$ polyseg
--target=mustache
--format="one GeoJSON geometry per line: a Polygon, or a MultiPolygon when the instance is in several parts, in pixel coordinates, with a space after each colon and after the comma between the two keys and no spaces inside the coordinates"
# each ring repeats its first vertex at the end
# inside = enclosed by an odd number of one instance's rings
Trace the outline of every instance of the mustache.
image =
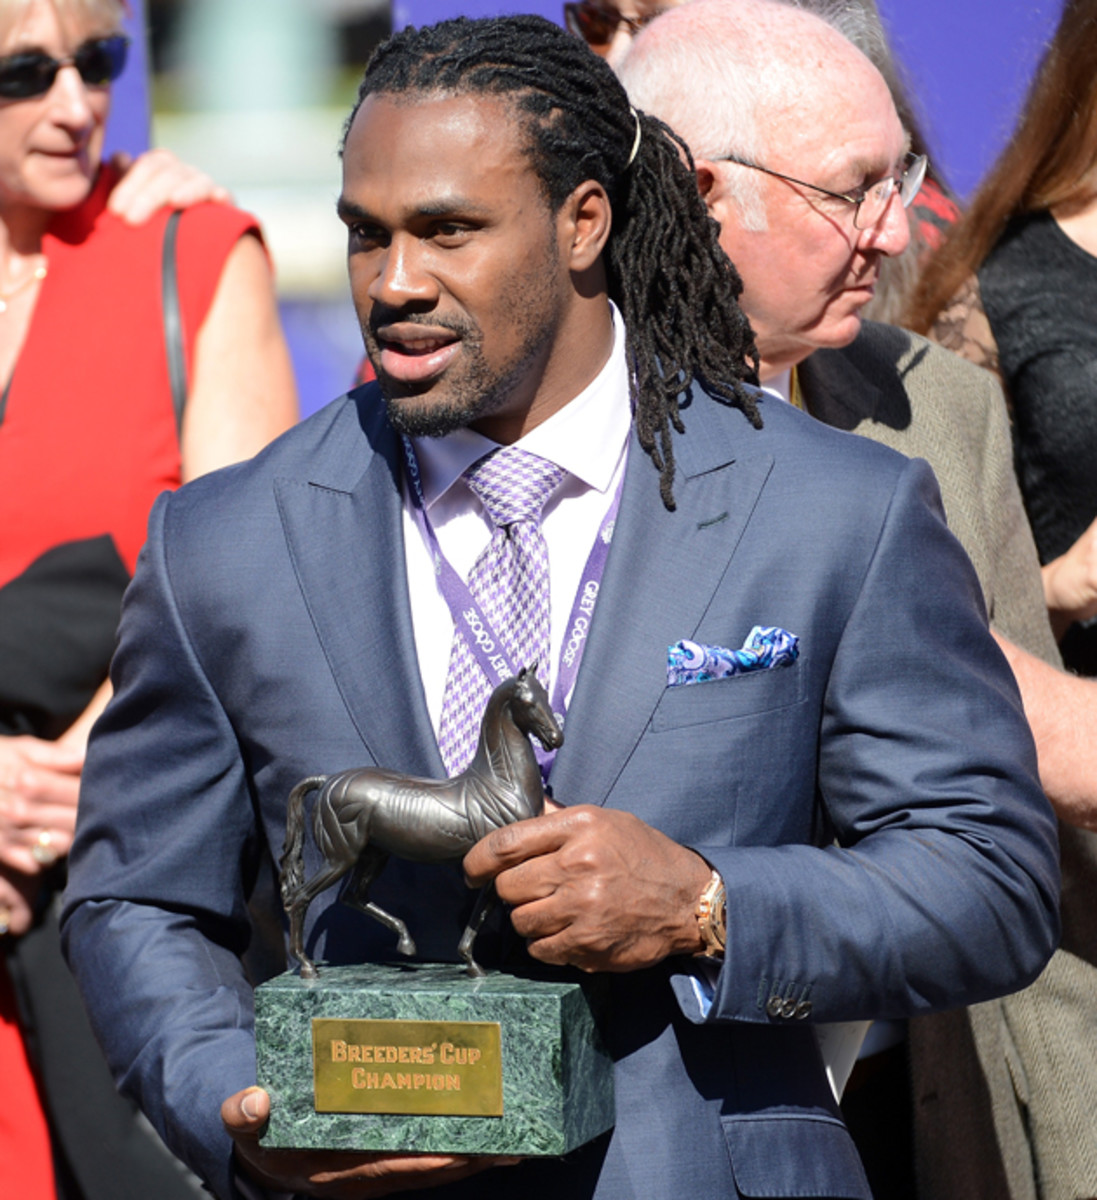
{"type": "Polygon", "coordinates": [[[423,329],[435,329],[442,330],[464,340],[478,340],[480,332],[478,326],[470,320],[456,316],[448,316],[427,315],[404,309],[381,309],[376,305],[369,315],[365,333],[376,342],[379,331],[393,325],[404,323],[423,329]]]}

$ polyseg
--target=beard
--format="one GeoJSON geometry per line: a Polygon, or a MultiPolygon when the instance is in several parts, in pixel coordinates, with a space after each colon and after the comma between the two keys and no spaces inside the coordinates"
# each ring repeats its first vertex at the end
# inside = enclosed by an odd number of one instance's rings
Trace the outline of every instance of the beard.
{"type": "Polygon", "coordinates": [[[526,330],[518,349],[508,360],[492,366],[485,356],[479,329],[471,323],[431,321],[430,325],[458,334],[461,344],[461,357],[443,380],[433,379],[418,387],[391,379],[380,368],[380,356],[375,338],[367,334],[367,350],[377,375],[389,422],[397,433],[411,437],[442,437],[497,413],[506,407],[517,389],[527,380],[555,336],[553,324],[540,321],[526,330]]]}
{"type": "Polygon", "coordinates": [[[438,380],[431,380],[418,387],[393,380],[379,369],[380,358],[370,352],[390,423],[397,433],[411,437],[442,437],[496,413],[505,407],[521,383],[528,377],[536,361],[552,338],[552,330],[546,327],[530,330],[512,359],[493,368],[487,363],[478,329],[471,324],[429,322],[433,326],[458,334],[461,344],[461,360],[440,390],[438,380]],[[431,390],[439,390],[441,394],[430,396],[431,390]]]}
{"type": "Polygon", "coordinates": [[[544,260],[528,274],[511,279],[500,291],[495,307],[497,313],[508,313],[519,344],[506,358],[490,361],[484,349],[485,338],[481,326],[469,316],[411,316],[417,325],[439,329],[454,335],[461,345],[459,358],[440,376],[417,385],[394,379],[383,371],[376,329],[399,320],[406,315],[376,305],[362,326],[366,349],[379,383],[389,422],[397,433],[411,437],[442,437],[504,410],[519,390],[539,372],[557,335],[562,299],[559,279],[555,276],[555,236],[546,246],[544,260]]]}

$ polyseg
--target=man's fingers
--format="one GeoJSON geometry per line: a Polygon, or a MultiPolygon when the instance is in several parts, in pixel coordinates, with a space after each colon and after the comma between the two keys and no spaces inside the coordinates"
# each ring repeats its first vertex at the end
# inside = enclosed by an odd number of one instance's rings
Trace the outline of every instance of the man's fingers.
{"type": "Polygon", "coordinates": [[[226,1129],[232,1137],[258,1138],[269,1116],[270,1106],[269,1096],[262,1088],[250,1087],[227,1098],[221,1106],[221,1118],[226,1129]]]}
{"type": "Polygon", "coordinates": [[[552,853],[560,848],[578,829],[589,821],[589,811],[584,808],[568,808],[504,826],[485,836],[467,853],[463,864],[467,882],[474,887],[482,886],[494,879],[501,872],[535,857],[552,853]]]}
{"type": "Polygon", "coordinates": [[[542,939],[558,934],[567,929],[571,922],[550,892],[548,898],[521,903],[511,911],[511,921],[516,933],[531,941],[542,939]]]}
{"type": "Polygon", "coordinates": [[[501,1157],[474,1157],[439,1154],[330,1152],[322,1151],[264,1150],[257,1144],[271,1112],[269,1094],[257,1087],[250,1087],[227,1098],[220,1107],[223,1124],[235,1143],[237,1159],[247,1174],[268,1187],[284,1191],[306,1191],[311,1195],[340,1200],[362,1200],[452,1182],[494,1166],[508,1165],[520,1160],[501,1157]]]}

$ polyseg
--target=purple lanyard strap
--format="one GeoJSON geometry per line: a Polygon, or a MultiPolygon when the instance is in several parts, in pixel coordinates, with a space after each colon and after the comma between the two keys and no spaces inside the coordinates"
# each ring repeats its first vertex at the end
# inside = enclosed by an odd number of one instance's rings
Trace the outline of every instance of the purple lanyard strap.
{"type": "MultiPolygon", "coordinates": [[[[413,517],[429,551],[440,591],[450,610],[456,628],[460,630],[480,668],[493,685],[515,675],[524,664],[513,664],[503,643],[465,582],[443,553],[426,511],[421,478],[413,446],[408,438],[403,437],[411,493],[413,517]]],[[[563,727],[566,715],[567,699],[575,684],[609,551],[620,502],[624,476],[623,472],[608,511],[602,521],[584,567],[572,607],[553,685],[551,701],[555,716],[563,727]]],[[[536,741],[534,746],[545,778],[556,752],[545,752],[536,741]]]]}

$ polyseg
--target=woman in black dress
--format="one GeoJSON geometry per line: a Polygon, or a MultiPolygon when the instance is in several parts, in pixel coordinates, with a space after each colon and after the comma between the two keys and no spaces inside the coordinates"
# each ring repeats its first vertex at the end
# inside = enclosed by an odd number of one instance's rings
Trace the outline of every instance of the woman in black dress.
{"type": "Polygon", "coordinates": [[[1097,405],[1097,0],[1067,0],[1055,35],[1037,71],[1014,138],[980,188],[963,220],[923,275],[910,326],[927,333],[974,274],[999,355],[999,367],[1012,408],[1018,477],[1044,570],[1045,593],[1067,667],[1087,675],[1097,675],[1097,405]]]}

